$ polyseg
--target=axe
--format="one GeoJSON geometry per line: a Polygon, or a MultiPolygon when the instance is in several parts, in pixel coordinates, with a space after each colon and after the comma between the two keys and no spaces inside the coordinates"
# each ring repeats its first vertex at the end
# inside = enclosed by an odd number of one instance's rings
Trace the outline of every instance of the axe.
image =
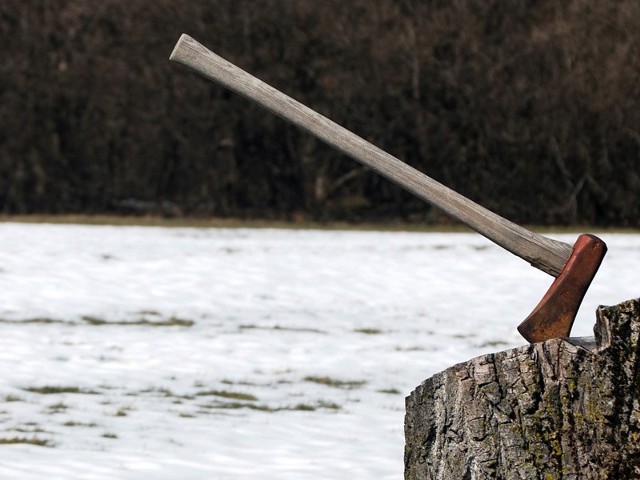
{"type": "Polygon", "coordinates": [[[527,261],[533,266],[556,278],[534,311],[519,325],[518,330],[526,340],[532,343],[560,337],[568,337],[581,302],[607,250],[605,243],[595,236],[588,234],[580,235],[573,246],[535,233],[509,221],[459,194],[306,106],[279,91],[215,54],[189,36],[183,33],[170,56],[170,60],[181,64],[239,94],[306,131],[317,138],[372,169],[423,200],[433,205],[505,249],[527,261]]]}

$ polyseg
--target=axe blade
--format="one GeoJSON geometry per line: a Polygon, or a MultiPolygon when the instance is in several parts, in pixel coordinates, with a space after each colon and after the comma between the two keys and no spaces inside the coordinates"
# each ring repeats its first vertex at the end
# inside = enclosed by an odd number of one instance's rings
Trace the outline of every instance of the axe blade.
{"type": "Polygon", "coordinates": [[[582,300],[607,251],[606,244],[596,236],[588,234],[584,234],[579,236],[574,245],[572,253],[565,266],[542,299],[529,316],[518,326],[518,330],[525,339],[531,343],[540,342],[555,338],[568,337],[582,300]]]}

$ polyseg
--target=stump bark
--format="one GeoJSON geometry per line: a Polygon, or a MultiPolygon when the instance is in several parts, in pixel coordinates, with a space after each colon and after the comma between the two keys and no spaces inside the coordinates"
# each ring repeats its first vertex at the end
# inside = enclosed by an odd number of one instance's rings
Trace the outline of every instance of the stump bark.
{"type": "Polygon", "coordinates": [[[454,366],[429,378],[406,398],[405,436],[405,480],[540,479],[640,479],[640,298],[612,307],[600,307],[596,313],[595,337],[557,339],[482,356],[454,366]]]}

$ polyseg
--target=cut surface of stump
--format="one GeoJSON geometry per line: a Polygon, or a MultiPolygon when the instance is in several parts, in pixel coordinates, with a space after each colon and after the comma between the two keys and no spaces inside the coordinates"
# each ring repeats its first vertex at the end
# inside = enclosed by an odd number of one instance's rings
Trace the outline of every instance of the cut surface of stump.
{"type": "Polygon", "coordinates": [[[405,480],[540,479],[640,479],[640,298],[612,307],[599,307],[594,337],[557,339],[481,356],[434,375],[413,391],[406,400],[405,435],[405,480]]]}

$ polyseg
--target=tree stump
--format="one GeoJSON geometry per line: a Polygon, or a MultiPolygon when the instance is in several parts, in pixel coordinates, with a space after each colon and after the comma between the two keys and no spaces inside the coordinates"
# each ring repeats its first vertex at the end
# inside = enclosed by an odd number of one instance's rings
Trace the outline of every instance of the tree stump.
{"type": "Polygon", "coordinates": [[[405,435],[405,480],[540,479],[640,479],[640,298],[612,307],[600,307],[597,311],[597,321],[594,329],[595,337],[555,339],[502,352],[484,355],[452,367],[431,377],[413,391],[406,400],[405,435]]]}

